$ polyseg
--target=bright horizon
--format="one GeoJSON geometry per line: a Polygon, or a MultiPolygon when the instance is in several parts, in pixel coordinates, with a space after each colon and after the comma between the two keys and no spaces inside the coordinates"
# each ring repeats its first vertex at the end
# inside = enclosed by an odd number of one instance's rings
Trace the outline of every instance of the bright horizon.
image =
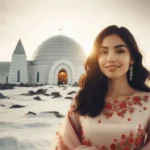
{"type": "Polygon", "coordinates": [[[150,69],[150,64],[149,60],[150,56],[149,48],[150,34],[150,1],[146,0],[141,1],[139,0],[128,1],[118,0],[116,4],[116,0],[54,0],[56,1],[48,0],[14,0],[12,4],[9,0],[1,1],[0,2],[0,61],[11,61],[11,57],[19,39],[21,39],[27,56],[27,60],[31,60],[33,54],[37,47],[44,41],[48,38],[59,34],[59,29],[62,28],[62,35],[70,37],[80,44],[88,55],[89,54],[96,36],[101,30],[110,25],[115,24],[119,26],[124,26],[128,28],[134,36],[138,44],[139,48],[143,50],[145,62],[145,66],[150,69]]]}

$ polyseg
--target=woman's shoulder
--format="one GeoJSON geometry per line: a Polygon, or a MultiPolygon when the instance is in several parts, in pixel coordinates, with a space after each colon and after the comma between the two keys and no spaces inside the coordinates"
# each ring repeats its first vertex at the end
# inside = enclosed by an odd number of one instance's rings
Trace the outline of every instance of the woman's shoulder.
{"type": "MultiPolygon", "coordinates": [[[[148,111],[150,114],[150,92],[141,91],[137,91],[132,98],[132,100],[136,106],[137,104],[138,106],[143,108],[143,110],[148,111]]],[[[140,111],[141,113],[141,110],[140,111]]]]}
{"type": "Polygon", "coordinates": [[[140,103],[143,102],[144,103],[150,104],[150,92],[145,92],[145,91],[138,91],[132,97],[133,100],[138,101],[139,100],[140,103]],[[137,99],[139,99],[137,100],[137,99]]]}
{"type": "Polygon", "coordinates": [[[134,95],[141,96],[146,96],[150,97],[150,92],[142,91],[137,90],[134,95]]]}

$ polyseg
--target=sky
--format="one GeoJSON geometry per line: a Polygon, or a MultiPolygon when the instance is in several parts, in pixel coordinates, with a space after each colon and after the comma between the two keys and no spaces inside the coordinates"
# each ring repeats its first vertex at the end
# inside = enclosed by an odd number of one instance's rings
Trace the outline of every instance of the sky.
{"type": "Polygon", "coordinates": [[[113,25],[124,26],[128,28],[134,36],[144,56],[144,63],[147,68],[150,69],[150,53],[149,49],[150,37],[150,1],[148,0],[95,0],[0,0],[0,61],[11,61],[12,54],[16,46],[19,39],[22,41],[28,60],[31,60],[34,52],[39,45],[48,38],[60,34],[59,28],[62,28],[62,35],[68,36],[72,38],[81,45],[87,54],[89,54],[96,36],[102,30],[109,25],[113,25]]]}

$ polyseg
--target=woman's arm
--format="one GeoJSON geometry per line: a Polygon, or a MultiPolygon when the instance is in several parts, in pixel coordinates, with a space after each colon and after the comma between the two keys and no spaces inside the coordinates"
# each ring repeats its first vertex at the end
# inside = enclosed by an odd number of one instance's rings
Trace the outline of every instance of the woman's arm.
{"type": "Polygon", "coordinates": [[[76,106],[75,101],[74,99],[73,101],[68,112],[64,122],[63,123],[59,128],[57,132],[56,133],[55,138],[51,144],[51,146],[50,150],[97,150],[97,148],[95,146],[89,147],[82,145],[81,138],[81,126],[79,118],[79,115],[73,111],[76,106]]]}

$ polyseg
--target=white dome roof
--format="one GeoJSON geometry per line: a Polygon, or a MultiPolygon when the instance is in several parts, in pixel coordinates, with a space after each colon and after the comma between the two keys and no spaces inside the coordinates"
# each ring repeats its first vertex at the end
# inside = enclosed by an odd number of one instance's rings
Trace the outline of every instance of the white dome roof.
{"type": "Polygon", "coordinates": [[[76,65],[84,65],[85,59],[86,59],[86,55],[84,51],[80,45],[75,41],[69,37],[64,36],[60,35],[52,37],[51,37],[46,40],[40,45],[39,45],[34,54],[33,57],[34,64],[44,65],[48,65],[52,64],[56,61],[60,59],[66,59],[72,61],[73,64],[76,65]]]}

